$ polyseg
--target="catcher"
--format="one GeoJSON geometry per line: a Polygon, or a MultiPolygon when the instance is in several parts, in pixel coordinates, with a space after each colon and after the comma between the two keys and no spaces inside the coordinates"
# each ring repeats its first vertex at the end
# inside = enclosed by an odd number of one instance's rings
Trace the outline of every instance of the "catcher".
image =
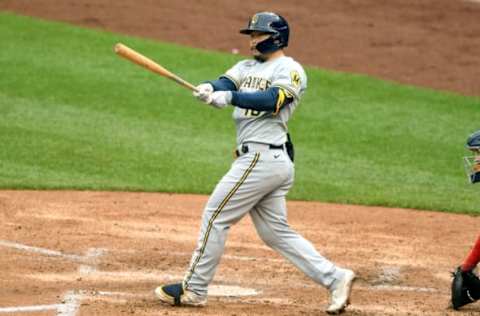
{"type": "MultiPolygon", "coordinates": [[[[451,287],[452,296],[451,297],[453,309],[457,310],[463,306],[474,302],[480,299],[480,280],[477,275],[473,272],[480,260],[480,236],[479,236],[473,248],[461,266],[459,266],[453,274],[453,279],[451,287]]],[[[467,140],[466,147],[474,153],[474,156],[464,158],[468,178],[471,183],[475,183],[480,182],[480,130],[470,136],[467,140]]]]}

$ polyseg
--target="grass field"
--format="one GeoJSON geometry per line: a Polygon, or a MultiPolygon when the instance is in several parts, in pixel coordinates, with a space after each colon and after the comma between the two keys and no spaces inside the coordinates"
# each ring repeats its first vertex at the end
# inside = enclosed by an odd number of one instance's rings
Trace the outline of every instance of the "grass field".
{"type": "MultiPolygon", "coordinates": [[[[209,193],[231,163],[235,137],[231,109],[220,111],[197,102],[187,90],[116,57],[112,50],[114,43],[121,41],[158,61],[193,83],[217,77],[242,57],[79,28],[67,25],[0,13],[0,188],[125,190],[209,193]]],[[[461,159],[467,153],[463,147],[467,135],[480,127],[480,99],[404,86],[367,77],[307,68],[309,88],[289,127],[296,145],[296,183],[288,198],[296,199],[404,207],[474,213],[479,213],[480,189],[467,183],[461,159]]]]}

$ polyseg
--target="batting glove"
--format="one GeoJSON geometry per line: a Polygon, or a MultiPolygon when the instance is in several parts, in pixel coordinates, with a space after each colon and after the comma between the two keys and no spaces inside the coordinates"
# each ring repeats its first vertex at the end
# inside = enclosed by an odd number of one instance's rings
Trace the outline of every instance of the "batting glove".
{"type": "Polygon", "coordinates": [[[202,84],[201,84],[196,87],[197,91],[193,91],[193,96],[204,102],[208,103],[207,100],[208,102],[210,96],[213,92],[214,90],[213,86],[209,83],[204,83],[202,84]]]}
{"type": "Polygon", "coordinates": [[[232,99],[232,92],[230,91],[216,91],[212,93],[211,93],[209,97],[206,102],[207,103],[213,106],[221,109],[226,107],[231,103],[232,99]]]}

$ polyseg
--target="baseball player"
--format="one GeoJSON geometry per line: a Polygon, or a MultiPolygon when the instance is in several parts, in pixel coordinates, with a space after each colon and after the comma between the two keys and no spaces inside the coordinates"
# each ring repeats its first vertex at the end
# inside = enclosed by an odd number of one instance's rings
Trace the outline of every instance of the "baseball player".
{"type": "MultiPolygon", "coordinates": [[[[480,261],[480,236],[479,236],[473,248],[461,266],[459,266],[453,274],[453,279],[451,287],[452,296],[451,294],[452,307],[456,310],[465,305],[476,301],[480,299],[480,280],[473,271],[480,261]]],[[[468,178],[471,183],[475,183],[480,182],[480,130],[471,135],[467,140],[466,147],[474,153],[474,156],[466,157],[464,159],[468,178]]]]}
{"type": "Polygon", "coordinates": [[[224,245],[229,229],[245,215],[249,214],[261,239],[270,247],[281,254],[315,282],[327,288],[330,293],[330,303],[326,311],[335,314],[342,312],[349,303],[350,291],[356,275],[353,271],[339,267],[319,254],[311,243],[289,227],[287,220],[286,195],[294,182],[294,154],[287,128],[287,123],[298,105],[307,86],[307,78],[302,66],[293,59],[284,55],[284,48],[288,46],[289,28],[286,19],[274,13],[262,12],[256,14],[249,20],[248,27],[239,32],[250,36],[250,46],[253,58],[239,62],[216,80],[206,82],[198,86],[194,96],[212,106],[222,109],[232,105],[237,134],[236,159],[229,170],[216,186],[204,209],[198,243],[182,283],[164,285],[155,289],[155,294],[161,301],[174,305],[202,306],[206,304],[208,285],[212,280],[224,250],[224,245]]]}

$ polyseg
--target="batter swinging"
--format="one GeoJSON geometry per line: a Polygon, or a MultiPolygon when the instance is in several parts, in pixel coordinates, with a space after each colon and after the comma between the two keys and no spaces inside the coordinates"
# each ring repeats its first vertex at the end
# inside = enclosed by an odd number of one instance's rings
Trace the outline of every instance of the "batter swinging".
{"type": "Polygon", "coordinates": [[[254,59],[241,61],[216,80],[197,85],[198,92],[194,92],[195,97],[217,108],[224,108],[230,105],[235,106],[233,114],[237,130],[237,157],[228,172],[217,185],[204,210],[198,244],[182,283],[160,286],[154,292],[161,301],[174,305],[186,305],[201,306],[206,304],[208,285],[212,280],[224,250],[224,246],[229,228],[249,213],[257,231],[263,241],[286,258],[314,281],[330,290],[330,302],[326,312],[334,314],[342,312],[349,302],[350,293],[355,274],[351,270],[340,268],[319,254],[311,243],[290,228],[287,222],[286,195],[294,182],[293,146],[287,132],[287,123],[298,104],[307,86],[307,78],[302,66],[291,58],[284,55],[283,48],[288,45],[289,27],[284,17],[268,12],[262,12],[254,15],[241,33],[250,35],[250,45],[254,59]]]}

